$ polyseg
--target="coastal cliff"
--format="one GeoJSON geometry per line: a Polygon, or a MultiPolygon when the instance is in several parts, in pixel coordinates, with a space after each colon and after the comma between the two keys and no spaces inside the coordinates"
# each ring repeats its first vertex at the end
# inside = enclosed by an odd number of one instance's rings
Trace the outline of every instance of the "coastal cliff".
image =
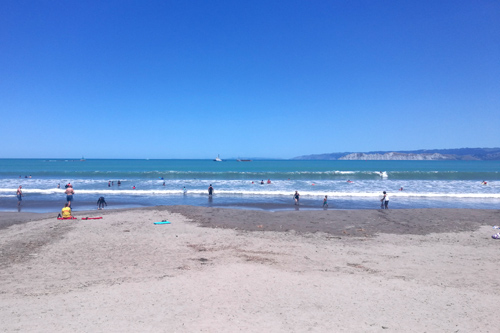
{"type": "Polygon", "coordinates": [[[457,159],[453,156],[436,153],[430,154],[409,154],[394,152],[390,152],[382,154],[377,153],[373,154],[359,153],[353,153],[339,158],[339,160],[453,160],[457,159]]]}
{"type": "Polygon", "coordinates": [[[293,158],[295,160],[500,160],[500,148],[459,148],[457,149],[439,149],[427,150],[405,151],[391,151],[359,152],[348,152],[310,155],[306,155],[293,158]]]}

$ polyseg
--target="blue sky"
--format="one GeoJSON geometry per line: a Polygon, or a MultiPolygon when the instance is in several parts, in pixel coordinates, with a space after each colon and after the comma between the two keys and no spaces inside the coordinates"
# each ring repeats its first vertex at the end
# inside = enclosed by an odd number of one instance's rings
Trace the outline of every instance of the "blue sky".
{"type": "Polygon", "coordinates": [[[0,143],[0,157],[7,158],[196,158],[263,157],[290,158],[301,155],[335,152],[500,146],[500,2],[491,0],[454,1],[69,1],[0,1],[0,143]]]}

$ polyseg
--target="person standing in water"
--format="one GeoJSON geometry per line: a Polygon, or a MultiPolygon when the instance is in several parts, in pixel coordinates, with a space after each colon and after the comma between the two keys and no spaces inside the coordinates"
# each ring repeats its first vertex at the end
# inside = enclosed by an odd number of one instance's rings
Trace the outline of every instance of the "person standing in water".
{"type": "Polygon", "coordinates": [[[323,207],[328,207],[327,195],[325,195],[325,197],[323,201],[323,207]]]}
{"type": "Polygon", "coordinates": [[[70,184],[68,184],[68,188],[67,186],[65,193],[67,195],[67,199],[68,207],[72,208],[71,207],[71,203],[73,200],[74,191],[72,185],[70,184]]]}
{"type": "Polygon", "coordinates": [[[387,195],[386,191],[383,191],[383,198],[381,200],[381,208],[384,209],[388,209],[389,199],[388,195],[387,195]]]}
{"type": "Polygon", "coordinates": [[[298,192],[299,191],[295,191],[294,197],[295,203],[295,205],[299,205],[299,201],[300,195],[298,192]]]}
{"type": "Polygon", "coordinates": [[[213,188],[211,183],[210,186],[208,188],[208,192],[209,196],[212,196],[213,192],[213,188]]]}
{"type": "Polygon", "coordinates": [[[22,190],[22,186],[20,185],[17,190],[17,193],[16,193],[18,200],[18,206],[22,205],[21,204],[22,198],[23,197],[22,190]]]}
{"type": "Polygon", "coordinates": [[[97,202],[98,210],[100,210],[104,209],[105,204],[107,207],[107,204],[104,197],[103,198],[102,196],[98,198],[97,202]]]}

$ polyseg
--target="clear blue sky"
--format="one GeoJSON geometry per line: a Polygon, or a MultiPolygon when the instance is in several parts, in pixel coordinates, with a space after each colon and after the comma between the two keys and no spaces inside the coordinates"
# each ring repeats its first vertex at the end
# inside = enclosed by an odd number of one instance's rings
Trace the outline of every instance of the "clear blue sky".
{"type": "Polygon", "coordinates": [[[500,146],[500,2],[495,0],[449,1],[325,1],[125,1],[16,0],[0,2],[0,158],[73,158],[170,158],[259,157],[291,158],[300,155],[348,151],[397,150],[500,146]]]}

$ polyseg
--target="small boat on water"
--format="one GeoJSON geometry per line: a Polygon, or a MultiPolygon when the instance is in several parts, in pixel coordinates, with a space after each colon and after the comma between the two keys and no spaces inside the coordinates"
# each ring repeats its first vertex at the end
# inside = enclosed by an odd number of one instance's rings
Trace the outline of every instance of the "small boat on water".
{"type": "Polygon", "coordinates": [[[253,160],[247,159],[237,159],[238,162],[250,162],[253,160]]]}
{"type": "Polygon", "coordinates": [[[222,162],[222,160],[219,155],[218,153],[218,156],[213,160],[217,162],[222,162]]]}

